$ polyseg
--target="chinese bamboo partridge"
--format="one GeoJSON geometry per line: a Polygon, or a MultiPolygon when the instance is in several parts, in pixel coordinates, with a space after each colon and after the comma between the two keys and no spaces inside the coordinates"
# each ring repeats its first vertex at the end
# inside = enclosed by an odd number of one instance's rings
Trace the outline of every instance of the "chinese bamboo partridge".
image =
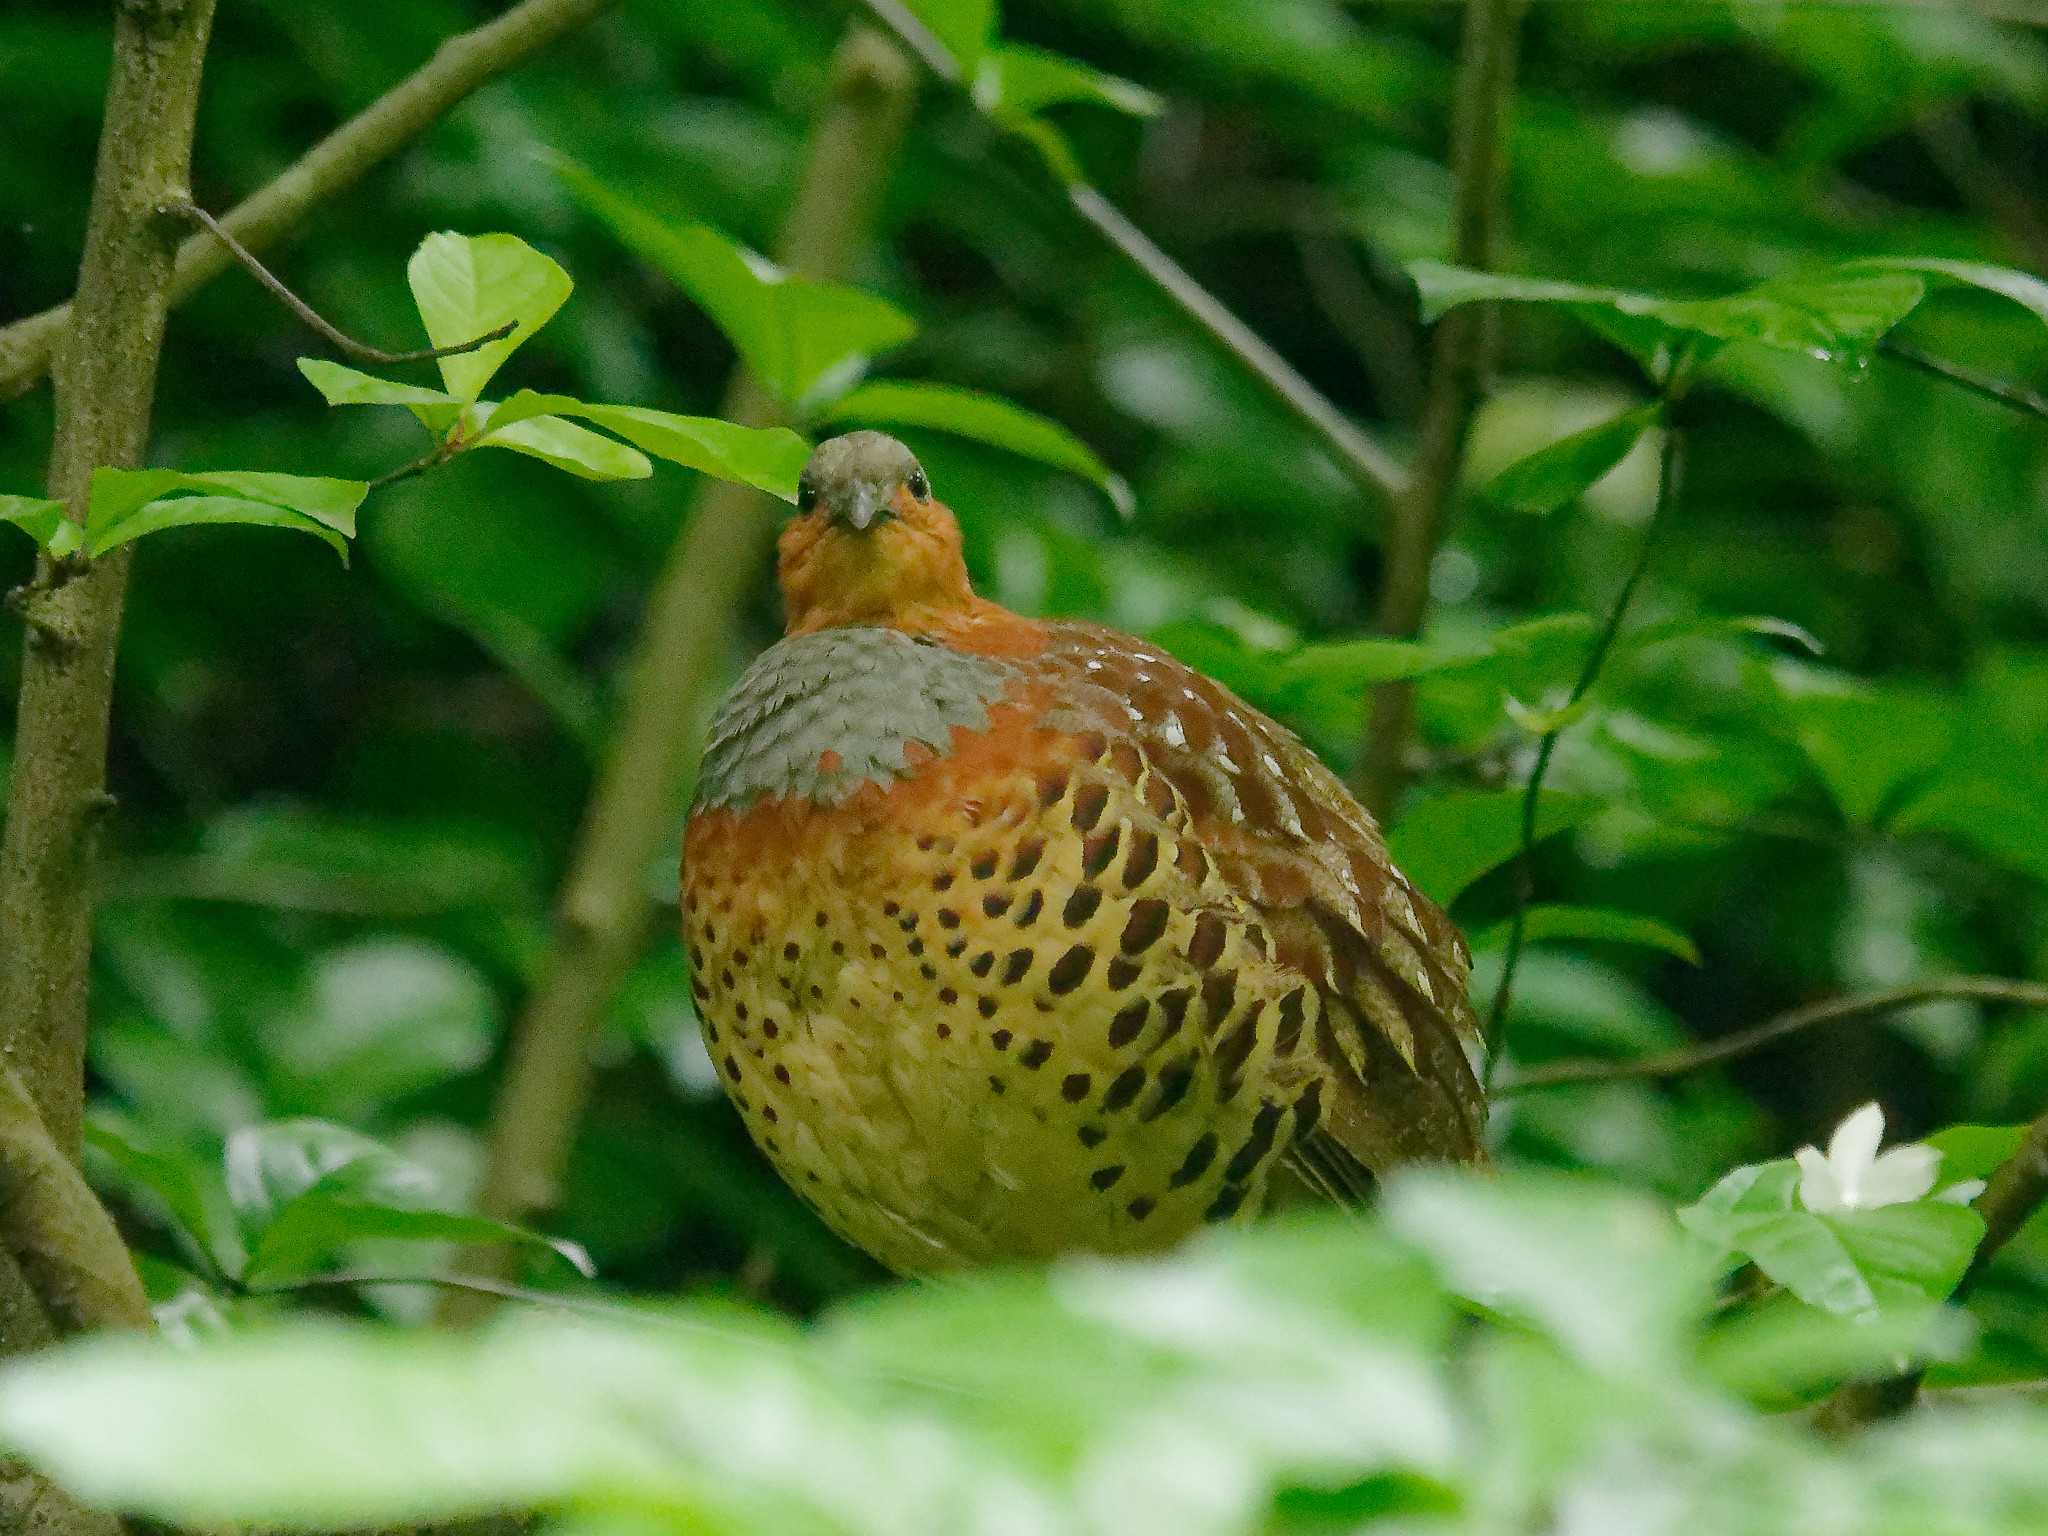
{"type": "Polygon", "coordinates": [[[1480,1160],[1484,1112],[1463,942],[1444,914],[1394,869],[1373,820],[1294,736],[1220,686],[1145,643],[1096,625],[1024,618],[972,593],[956,524],[907,448],[880,433],[856,433],[819,446],[802,475],[798,517],[779,543],[788,636],[753,663],[717,712],[685,838],[684,931],[706,1044],[749,1130],[783,1175],[843,1236],[902,1273],[1075,1251],[1120,1252],[1164,1247],[1204,1224],[1248,1220],[1285,1184],[1352,1198],[1389,1166],[1412,1160],[1480,1160]]]}

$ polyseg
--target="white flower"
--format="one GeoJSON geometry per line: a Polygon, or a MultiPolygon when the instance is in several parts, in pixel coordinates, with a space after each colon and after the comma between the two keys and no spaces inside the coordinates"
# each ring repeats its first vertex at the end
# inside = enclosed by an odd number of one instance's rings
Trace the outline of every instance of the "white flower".
{"type": "MultiPolygon", "coordinates": [[[[1928,1145],[1908,1144],[1879,1153],[1884,1131],[1884,1112],[1874,1100],[1851,1113],[1835,1130],[1825,1155],[1813,1146],[1800,1147],[1794,1155],[1802,1174],[1798,1191],[1800,1203],[1810,1212],[1821,1213],[1877,1208],[1928,1199],[1937,1179],[1941,1153],[1928,1145]]],[[[1984,1190],[1983,1180],[1961,1182],[1932,1196],[1938,1200],[1966,1205],[1984,1190]]]]}

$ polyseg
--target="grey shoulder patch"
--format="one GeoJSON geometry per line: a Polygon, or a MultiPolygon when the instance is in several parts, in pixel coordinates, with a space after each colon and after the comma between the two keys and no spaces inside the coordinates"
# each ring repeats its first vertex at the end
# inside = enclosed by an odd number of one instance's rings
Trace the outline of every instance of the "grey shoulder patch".
{"type": "Polygon", "coordinates": [[[795,795],[821,805],[840,805],[864,783],[890,784],[905,775],[908,743],[918,741],[942,755],[950,750],[952,729],[986,730],[989,707],[1015,676],[1014,666],[913,639],[892,629],[862,627],[825,630],[783,640],[756,659],[721,704],[713,720],[696,790],[698,808],[743,807],[765,798],[795,795]],[[838,753],[839,768],[821,773],[818,762],[827,751],[838,753]]]}

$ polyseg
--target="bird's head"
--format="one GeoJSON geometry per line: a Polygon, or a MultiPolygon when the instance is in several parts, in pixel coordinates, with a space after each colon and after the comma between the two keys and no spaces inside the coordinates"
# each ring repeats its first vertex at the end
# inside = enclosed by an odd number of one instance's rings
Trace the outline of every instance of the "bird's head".
{"type": "Polygon", "coordinates": [[[959,527],[950,511],[932,497],[928,479],[914,455],[899,441],[879,432],[861,431],[824,441],[811,455],[798,482],[799,517],[781,534],[778,570],[791,634],[850,624],[878,624],[915,630],[976,603],[965,568],[959,527]]]}

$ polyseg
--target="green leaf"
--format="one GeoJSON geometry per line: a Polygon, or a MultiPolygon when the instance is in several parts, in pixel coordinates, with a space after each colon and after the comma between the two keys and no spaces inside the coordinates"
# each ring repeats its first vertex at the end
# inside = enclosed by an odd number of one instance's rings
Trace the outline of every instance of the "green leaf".
{"type": "Polygon", "coordinates": [[[2027,273],[1982,263],[1927,257],[1902,256],[1870,258],[1846,263],[1848,270],[1903,271],[1941,279],[1994,293],[2023,306],[2048,324],[2048,281],[2027,273]]]}
{"type": "Polygon", "coordinates": [[[218,1169],[210,1158],[203,1162],[180,1148],[155,1141],[140,1124],[96,1106],[88,1117],[84,1133],[89,1167],[97,1184],[115,1182],[137,1192],[161,1208],[203,1266],[238,1280],[246,1268],[246,1249],[218,1169]]]}
{"type": "Polygon", "coordinates": [[[1850,824],[1875,826],[1940,769],[1954,750],[1966,725],[1956,699],[1932,688],[1898,684],[1878,686],[1816,670],[1789,669],[1780,675],[1781,697],[1795,737],[1850,824]]]}
{"type": "Polygon", "coordinates": [[[355,512],[369,489],[366,482],[265,472],[183,472],[159,469],[133,471],[105,468],[94,470],[85,537],[88,554],[96,556],[134,539],[171,527],[230,524],[278,527],[310,534],[329,544],[346,563],[349,539],[355,535],[355,512]]]}
{"type": "Polygon", "coordinates": [[[916,323],[892,304],[857,289],[795,277],[705,224],[667,221],[615,191],[575,165],[557,161],[557,168],[578,200],[605,221],[630,248],[661,269],[718,324],[758,380],[788,403],[798,406],[831,383],[858,373],[870,356],[905,342],[917,332],[916,323]]]}
{"type": "Polygon", "coordinates": [[[916,15],[937,38],[958,63],[963,80],[974,81],[979,63],[996,29],[998,11],[997,0],[904,0],[905,7],[916,15]]]}
{"type": "Polygon", "coordinates": [[[539,416],[491,429],[473,440],[471,446],[504,449],[535,458],[582,478],[603,481],[648,478],[653,473],[649,460],[636,449],[557,417],[539,416]]]}
{"type": "Polygon", "coordinates": [[[837,1536],[1016,1529],[1016,1512],[1042,1508],[1046,1493],[979,1440],[829,1377],[801,1353],[791,1330],[728,1311],[649,1312],[627,1320],[525,1315],[465,1335],[301,1323],[230,1335],[193,1350],[148,1337],[104,1335],[71,1350],[46,1352],[0,1380],[0,1438],[95,1505],[151,1514],[179,1526],[372,1530],[515,1510],[621,1502],[659,1512],[669,1531],[831,1533],[837,1536]]]}
{"type": "Polygon", "coordinates": [[[1829,360],[1860,361],[1925,298],[1925,282],[1909,273],[1836,267],[1819,273],[1774,279],[1746,291],[1718,299],[1680,300],[1570,283],[1493,274],[1423,260],[1409,266],[1421,294],[1424,318],[1431,321],[1457,305],[1480,301],[1553,303],[1724,341],[1746,341],[1829,360]]]}
{"type": "MultiPolygon", "coordinates": [[[[77,526],[69,523],[64,502],[49,499],[14,495],[0,496],[0,520],[17,525],[41,546],[56,554],[67,552],[55,549],[55,542],[64,528],[77,526]]],[[[75,533],[69,542],[75,549],[77,541],[75,533]]]]}
{"type": "Polygon", "coordinates": [[[939,430],[1005,450],[1084,477],[1102,489],[1122,516],[1130,516],[1133,507],[1130,489],[1091,449],[1054,421],[998,397],[948,385],[891,381],[864,383],[834,404],[823,419],[831,423],[858,422],[939,430]]]}
{"type": "Polygon", "coordinates": [[[344,536],[354,537],[356,512],[368,490],[362,481],[267,472],[184,472],[166,469],[128,470],[101,468],[93,472],[87,526],[89,536],[104,533],[149,503],[180,492],[212,494],[249,500],[299,513],[344,536]]]}
{"type": "Polygon", "coordinates": [[[512,234],[490,234],[474,237],[439,231],[426,238],[408,263],[408,280],[431,343],[436,347],[458,346],[511,322],[517,327],[510,335],[470,352],[436,360],[448,391],[460,402],[474,401],[509,355],[546,324],[571,293],[573,282],[559,265],[512,234]]]}
{"type": "Polygon", "coordinates": [[[1941,1153],[1940,1180],[1943,1184],[1973,1179],[1987,1178],[2018,1151],[2028,1129],[2024,1125],[1998,1126],[1965,1124],[1948,1127],[1925,1138],[1925,1143],[1941,1153]]]}
{"type": "MultiPolygon", "coordinates": [[[[1535,905],[1525,913],[1525,935],[1528,942],[1539,943],[1555,940],[1580,940],[1634,946],[1662,951],[1695,965],[1701,963],[1697,946],[1686,934],[1656,918],[1617,910],[1567,905],[1535,905]]],[[[1503,921],[1473,936],[1471,945],[1476,952],[1505,942],[1511,926],[1503,921]]]]}
{"type": "Polygon", "coordinates": [[[1791,1159],[1736,1169],[1678,1217],[1685,1228],[1716,1247],[1740,1255],[1806,1303],[1832,1313],[1857,1317],[1900,1307],[1925,1308],[1946,1299],[1965,1270],[1984,1231],[1983,1219],[1966,1206],[1934,1200],[1822,1213],[1809,1212],[1797,1203],[1800,1170],[1791,1159]]]}
{"type": "MultiPolygon", "coordinates": [[[[1438,903],[1447,906],[1480,877],[1515,856],[1521,845],[1522,789],[1463,791],[1437,796],[1418,805],[1394,829],[1388,841],[1397,867],[1438,903]]],[[[1583,823],[1603,807],[1596,797],[1544,791],[1538,801],[1536,836],[1539,841],[1583,823]]]]}
{"type": "Polygon", "coordinates": [[[446,392],[377,377],[325,359],[302,357],[297,360],[298,369],[330,405],[458,406],[461,402],[446,392]]]}
{"type": "Polygon", "coordinates": [[[549,1248],[587,1276],[591,1266],[580,1248],[507,1223],[435,1208],[436,1184],[429,1172],[375,1141],[339,1125],[309,1118],[251,1127],[230,1138],[226,1156],[229,1195],[249,1237],[250,1257],[245,1277],[251,1283],[273,1284],[305,1275],[319,1261],[356,1242],[377,1239],[529,1244],[549,1248]]]}
{"type": "Polygon", "coordinates": [[[973,76],[973,98],[983,111],[1002,120],[1033,116],[1050,107],[1068,104],[1099,105],[1135,116],[1154,116],[1164,109],[1163,99],[1141,85],[1097,70],[1057,54],[1026,45],[1006,44],[989,49],[973,76]]]}
{"type": "Polygon", "coordinates": [[[491,431],[502,420],[521,421],[540,414],[577,417],[594,422],[649,453],[691,469],[754,487],[793,504],[798,480],[810,446],[789,428],[755,429],[713,418],[685,416],[637,406],[590,404],[567,396],[520,391],[493,410],[491,431]]]}
{"type": "Polygon", "coordinates": [[[1483,494],[1502,506],[1531,513],[1549,513],[1578,498],[1619,465],[1645,433],[1662,421],[1662,403],[1651,403],[1570,435],[1509,466],[1489,483],[1483,494]]]}
{"type": "Polygon", "coordinates": [[[1451,1287],[1477,1300],[1532,1320],[1588,1365],[1618,1375],[1652,1374],[1673,1365],[1707,1287],[1708,1271],[1682,1243],[1666,1212],[1638,1195],[1559,1175],[1520,1173],[1487,1180],[1467,1173],[1420,1168],[1400,1171],[1389,1185],[1384,1209],[1389,1226],[1432,1258],[1451,1287]]]}

